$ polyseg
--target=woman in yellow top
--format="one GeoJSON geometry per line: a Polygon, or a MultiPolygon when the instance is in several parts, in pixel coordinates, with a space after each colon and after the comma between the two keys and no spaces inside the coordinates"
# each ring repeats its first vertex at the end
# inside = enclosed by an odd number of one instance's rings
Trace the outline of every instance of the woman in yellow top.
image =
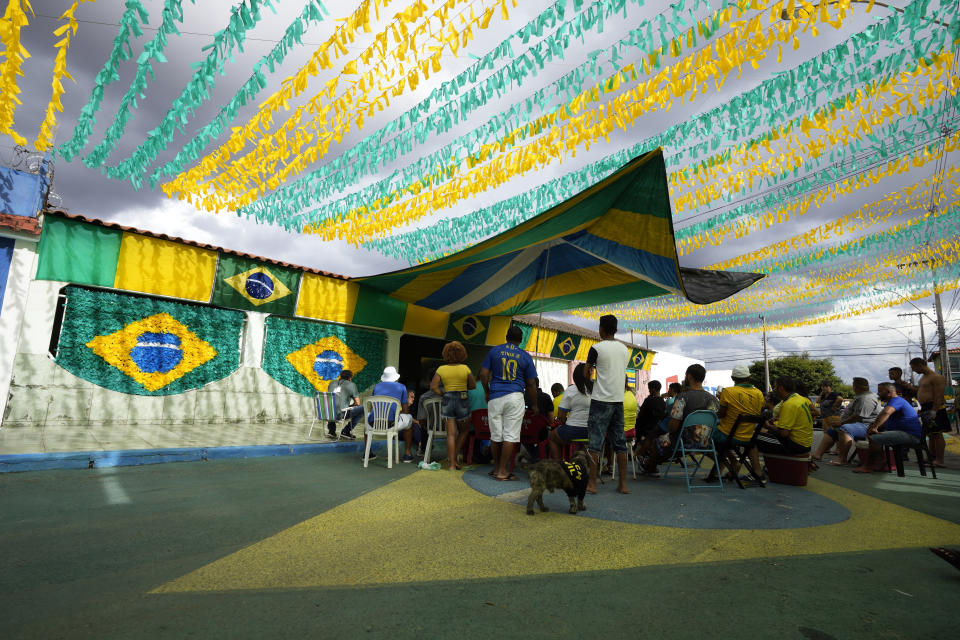
{"type": "Polygon", "coordinates": [[[462,448],[469,433],[466,422],[470,419],[470,405],[468,391],[476,388],[476,381],[470,369],[463,363],[467,355],[465,348],[459,341],[452,341],[445,345],[442,351],[442,356],[445,364],[438,367],[431,383],[431,391],[442,396],[441,415],[447,430],[447,445],[450,470],[460,469],[456,455],[462,448]],[[461,428],[458,437],[458,422],[461,428]]]}

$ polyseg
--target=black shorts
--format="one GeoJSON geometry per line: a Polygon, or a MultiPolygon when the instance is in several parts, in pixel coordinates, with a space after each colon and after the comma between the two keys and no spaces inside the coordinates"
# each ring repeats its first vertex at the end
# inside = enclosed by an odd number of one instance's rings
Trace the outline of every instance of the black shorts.
{"type": "Polygon", "coordinates": [[[950,432],[952,428],[948,414],[944,406],[935,412],[932,412],[933,402],[928,402],[921,405],[920,416],[924,433],[937,433],[950,432]]]}
{"type": "Polygon", "coordinates": [[[810,452],[810,447],[806,447],[798,444],[787,438],[781,438],[774,434],[768,432],[764,432],[757,435],[756,441],[757,447],[760,452],[778,455],[784,455],[791,456],[810,452]]]}

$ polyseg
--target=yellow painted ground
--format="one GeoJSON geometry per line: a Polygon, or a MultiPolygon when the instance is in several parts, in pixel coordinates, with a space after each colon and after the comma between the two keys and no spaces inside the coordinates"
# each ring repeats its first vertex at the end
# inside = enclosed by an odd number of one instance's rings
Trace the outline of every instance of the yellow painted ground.
{"type": "Polygon", "coordinates": [[[420,471],[301,523],[155,589],[152,593],[318,587],[471,579],[630,568],[650,565],[716,562],[766,557],[927,546],[960,545],[960,526],[813,478],[807,488],[839,503],[850,511],[851,518],[841,523],[787,530],[733,530],[691,529],[621,523],[552,512],[528,517],[523,507],[482,495],[462,482],[461,474],[420,471]]]}

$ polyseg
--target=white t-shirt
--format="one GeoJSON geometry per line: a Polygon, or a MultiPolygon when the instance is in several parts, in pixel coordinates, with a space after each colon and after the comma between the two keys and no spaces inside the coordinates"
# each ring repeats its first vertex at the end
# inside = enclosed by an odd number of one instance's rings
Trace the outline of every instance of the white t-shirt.
{"type": "Polygon", "coordinates": [[[587,427],[588,423],[590,404],[590,394],[581,394],[575,385],[571,385],[565,390],[558,408],[568,410],[566,422],[569,426],[587,427]]]}
{"type": "Polygon", "coordinates": [[[596,375],[591,396],[592,400],[614,403],[623,403],[626,378],[626,369],[629,358],[629,349],[622,343],[615,340],[602,340],[591,347],[588,355],[587,362],[595,367],[596,375]]]}

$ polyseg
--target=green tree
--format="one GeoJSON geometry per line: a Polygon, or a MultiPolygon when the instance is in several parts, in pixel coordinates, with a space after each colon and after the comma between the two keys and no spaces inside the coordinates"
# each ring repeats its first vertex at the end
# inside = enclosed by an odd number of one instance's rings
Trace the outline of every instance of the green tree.
{"type": "MultiPolygon", "coordinates": [[[[800,354],[793,354],[769,360],[770,378],[770,384],[774,387],[778,377],[787,376],[794,378],[797,382],[798,387],[797,391],[803,395],[819,395],[822,382],[829,381],[837,392],[847,397],[842,391],[847,389],[836,374],[832,361],[828,358],[819,359],[811,358],[808,352],[800,354]]],[[[764,364],[762,360],[750,364],[751,382],[763,390],[764,376],[764,364]]]]}

